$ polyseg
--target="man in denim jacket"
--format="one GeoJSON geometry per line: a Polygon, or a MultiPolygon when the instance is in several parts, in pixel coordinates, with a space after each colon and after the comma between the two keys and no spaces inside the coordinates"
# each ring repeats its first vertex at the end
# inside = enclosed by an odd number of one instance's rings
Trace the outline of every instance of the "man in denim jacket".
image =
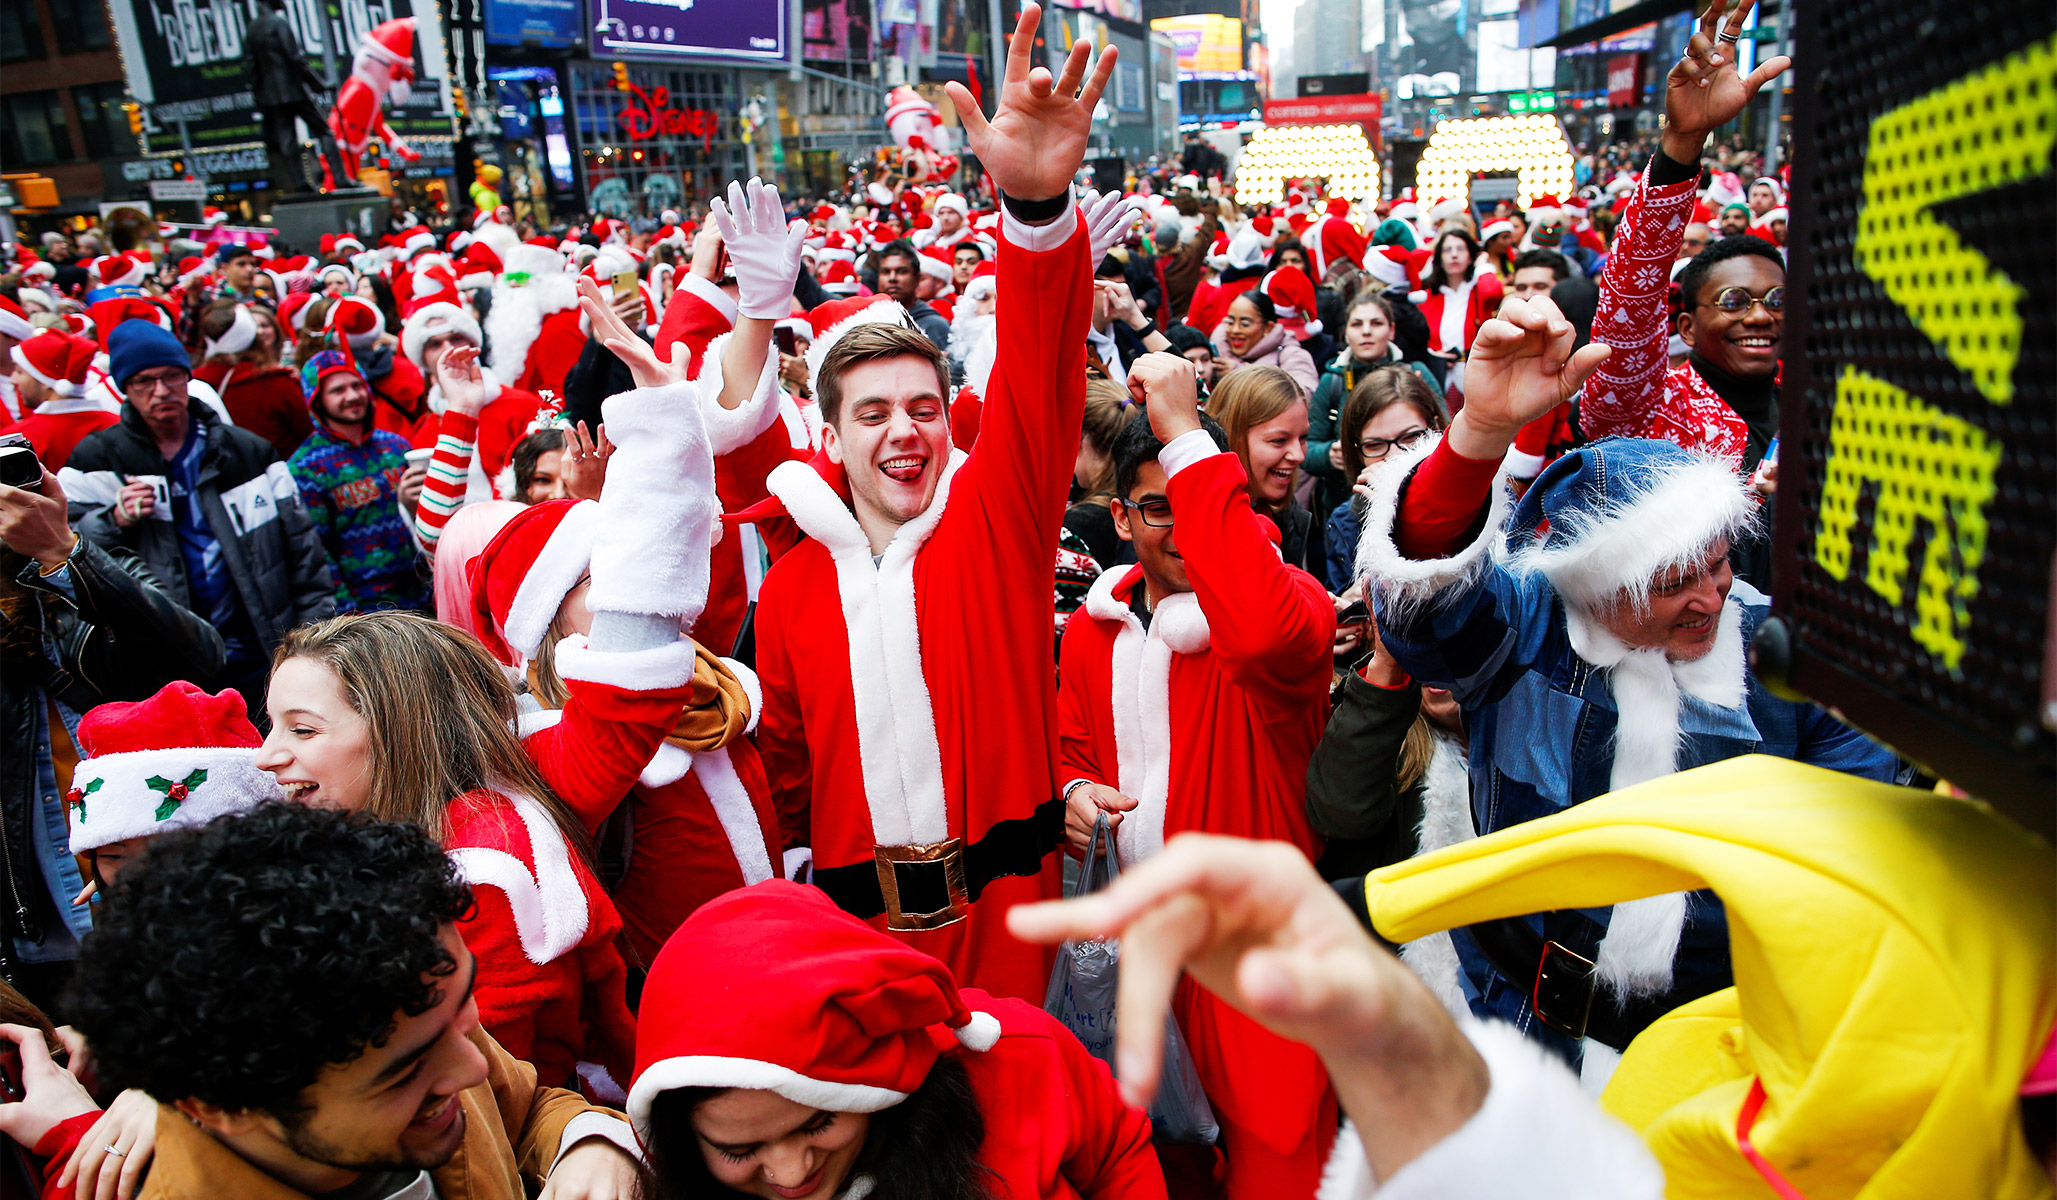
{"type": "MultiPolygon", "coordinates": [[[[1897,773],[1895,757],[1816,707],[1774,697],[1747,668],[1747,642],[1769,610],[1769,598],[1729,572],[1728,546],[1759,520],[1757,500],[1729,464],[1658,440],[1606,439],[1561,457],[1516,504],[1496,474],[1517,430],[1570,394],[1609,352],[1598,343],[1573,352],[1573,329],[1548,299],[1512,300],[1482,330],[1471,359],[1470,399],[1443,439],[1390,462],[1376,483],[1359,556],[1359,571],[1375,584],[1384,645],[1412,676],[1457,695],[1468,731],[1473,821],[1481,835],[1666,774],[1745,754],[1771,754],[1886,781],[1897,773]]],[[[1528,930],[1478,926],[1454,931],[1473,1010],[1507,1019],[1603,1079],[1620,1048],[1655,1015],[1731,983],[1726,926],[1718,901],[1705,892],[1652,898],[1609,909],[1554,912],[1525,919],[1528,930]]]]}

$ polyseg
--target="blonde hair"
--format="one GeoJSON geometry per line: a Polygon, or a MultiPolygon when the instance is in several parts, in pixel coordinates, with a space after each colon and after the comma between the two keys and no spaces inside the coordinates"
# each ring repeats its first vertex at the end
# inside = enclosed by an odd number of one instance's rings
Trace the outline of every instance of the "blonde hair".
{"type": "Polygon", "coordinates": [[[551,790],[520,745],[513,728],[516,715],[515,693],[498,664],[472,634],[413,613],[385,611],[342,616],[292,630],[274,656],[274,668],[292,658],[309,658],[333,671],[352,709],[367,722],[372,748],[370,812],[382,819],[415,823],[441,841],[448,837],[447,807],[460,796],[479,790],[519,793],[540,803],[590,866],[593,857],[589,838],[581,822],[551,790]]]}
{"type": "Polygon", "coordinates": [[[1085,487],[1088,496],[1113,496],[1115,476],[1113,450],[1116,440],[1134,413],[1129,407],[1130,396],[1127,390],[1107,379],[1092,379],[1087,382],[1082,434],[1094,450],[1105,458],[1105,465],[1085,487]]]}
{"type": "Polygon", "coordinates": [[[1267,366],[1244,366],[1229,372],[1216,387],[1206,405],[1206,412],[1224,428],[1231,449],[1239,459],[1248,478],[1254,482],[1256,476],[1249,457],[1248,442],[1250,431],[1280,416],[1297,403],[1306,403],[1306,395],[1298,382],[1280,368],[1267,366]]]}

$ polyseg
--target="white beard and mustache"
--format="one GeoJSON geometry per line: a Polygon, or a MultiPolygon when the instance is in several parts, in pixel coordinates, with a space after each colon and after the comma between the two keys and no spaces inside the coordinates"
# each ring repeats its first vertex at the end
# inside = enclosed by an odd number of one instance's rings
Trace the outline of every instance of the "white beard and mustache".
{"type": "Polygon", "coordinates": [[[983,398],[986,394],[997,348],[996,313],[976,314],[967,300],[967,307],[960,308],[953,318],[950,342],[950,354],[963,364],[966,384],[971,387],[983,398]]]}

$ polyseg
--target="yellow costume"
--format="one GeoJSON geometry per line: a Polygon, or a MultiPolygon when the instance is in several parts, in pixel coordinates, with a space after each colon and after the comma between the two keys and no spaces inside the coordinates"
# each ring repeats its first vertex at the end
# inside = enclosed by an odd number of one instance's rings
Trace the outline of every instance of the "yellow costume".
{"type": "Polygon", "coordinates": [[[1807,1200],[2050,1196],[2050,1182],[2021,1135],[2017,1092],[2057,1022],[2057,870],[2050,845],[1980,804],[1879,784],[1777,758],[1749,756],[1662,778],[1374,873],[1367,881],[1367,906],[1380,933],[1397,942],[1480,920],[1712,887],[1727,907],[1736,986],[1673,1010],[1632,1042],[1601,1099],[1603,1107],[1641,1132],[1665,1169],[1672,1200],[1777,1194],[1765,1180],[1776,1174],[1807,1200]],[[1738,1148],[1738,1115],[1756,1080],[1766,1099],[1747,1136],[1770,1169],[1763,1177],[1738,1148]]]}

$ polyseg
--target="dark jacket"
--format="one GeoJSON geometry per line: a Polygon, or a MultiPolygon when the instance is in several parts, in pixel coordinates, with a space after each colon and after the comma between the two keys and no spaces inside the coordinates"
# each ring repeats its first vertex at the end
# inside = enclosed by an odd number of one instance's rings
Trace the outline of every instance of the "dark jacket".
{"type": "Polygon", "coordinates": [[[69,562],[70,595],[40,574],[33,560],[22,564],[15,579],[30,592],[32,605],[20,619],[39,621],[46,647],[54,644],[55,662],[43,656],[26,665],[0,668],[0,871],[7,891],[0,898],[0,968],[9,967],[15,935],[37,942],[56,919],[31,846],[29,827],[37,783],[37,708],[52,696],[79,713],[106,702],[143,700],[174,678],[210,682],[223,669],[223,640],[209,625],[171,599],[139,557],[124,549],[105,550],[82,536],[69,562]]]}
{"type": "Polygon", "coordinates": [[[293,105],[319,97],[325,90],[323,83],[307,64],[290,26],[279,12],[260,5],[260,15],[248,25],[244,37],[246,56],[251,75],[253,105],[259,108],[293,105]]]}
{"type": "Polygon", "coordinates": [[[1398,766],[1404,742],[1421,709],[1421,692],[1418,683],[1391,689],[1375,686],[1354,671],[1346,671],[1332,692],[1330,720],[1307,765],[1306,807],[1313,827],[1327,842],[1319,868],[1326,879],[1359,875],[1414,856],[1417,850],[1417,829],[1423,817],[1426,775],[1404,789],[1397,785],[1398,766]]]}
{"type": "MultiPolygon", "coordinates": [[[[221,424],[207,406],[195,401],[189,405],[190,418],[205,425],[207,442],[198,477],[200,502],[262,654],[267,657],[289,630],[335,614],[334,579],[318,534],[300,502],[297,485],[268,442],[252,432],[221,424]]],[[[148,518],[124,530],[113,519],[113,500],[128,475],[164,475],[168,467],[139,413],[125,402],[120,422],[81,441],[62,476],[75,529],[105,548],[124,547],[137,552],[176,603],[190,607],[192,600],[175,522],[148,518]]]]}

